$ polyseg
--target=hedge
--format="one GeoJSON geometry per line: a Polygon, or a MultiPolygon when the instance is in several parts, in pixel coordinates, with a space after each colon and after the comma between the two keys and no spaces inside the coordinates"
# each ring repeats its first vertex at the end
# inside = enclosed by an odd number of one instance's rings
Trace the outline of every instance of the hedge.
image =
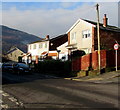
{"type": "Polygon", "coordinates": [[[39,61],[37,65],[36,63],[34,66],[36,68],[34,68],[36,72],[46,74],[50,74],[58,76],[71,76],[71,62],[69,61],[65,61],[63,62],[59,60],[46,60],[44,61],[39,61]]]}

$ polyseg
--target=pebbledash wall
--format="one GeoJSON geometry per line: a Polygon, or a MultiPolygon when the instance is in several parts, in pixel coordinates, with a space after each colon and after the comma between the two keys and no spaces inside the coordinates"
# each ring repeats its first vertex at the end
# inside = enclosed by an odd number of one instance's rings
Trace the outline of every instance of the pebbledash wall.
{"type": "MultiPolygon", "coordinates": [[[[98,68],[98,51],[94,51],[94,52],[83,56],[79,58],[73,59],[72,62],[72,71],[79,71],[84,70],[86,71],[90,69],[90,68],[94,70],[97,70],[98,68]]],[[[101,68],[114,67],[115,67],[115,50],[111,50],[109,51],[105,50],[101,50],[100,55],[101,53],[101,68]]],[[[118,53],[117,57],[118,61],[118,66],[120,66],[120,50],[119,49],[117,53],[118,53]]]]}

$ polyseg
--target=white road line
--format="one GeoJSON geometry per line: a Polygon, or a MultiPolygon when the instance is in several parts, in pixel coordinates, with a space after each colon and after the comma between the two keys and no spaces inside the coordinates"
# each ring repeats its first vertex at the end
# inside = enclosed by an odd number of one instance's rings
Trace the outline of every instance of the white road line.
{"type": "Polygon", "coordinates": [[[19,105],[19,102],[16,102],[16,105],[19,105]]]}
{"type": "MultiPolygon", "coordinates": [[[[8,95],[8,99],[11,101],[16,103],[16,105],[20,105],[23,106],[23,103],[18,101],[16,98],[12,97],[11,98],[9,94],[4,92],[5,91],[0,90],[0,93],[2,93],[2,95],[7,97],[8,95]]],[[[8,105],[6,104],[3,105],[2,103],[4,102],[0,99],[0,103],[2,104],[1,107],[4,108],[8,108],[8,105]]]]}
{"type": "Polygon", "coordinates": [[[5,96],[9,96],[9,94],[8,93],[4,93],[1,95],[5,96]]]}
{"type": "Polygon", "coordinates": [[[11,98],[7,98],[13,102],[16,102],[18,100],[13,97],[9,97],[11,98]]]}
{"type": "Polygon", "coordinates": [[[0,103],[4,103],[3,102],[0,98],[0,103]]]}
{"type": "Polygon", "coordinates": [[[23,103],[21,102],[18,103],[22,106],[23,106],[23,103]]]}
{"type": "Polygon", "coordinates": [[[3,93],[2,89],[1,91],[0,89],[0,93],[3,93]]]}
{"type": "Polygon", "coordinates": [[[8,105],[6,104],[2,104],[1,107],[4,108],[8,108],[8,105]]]}

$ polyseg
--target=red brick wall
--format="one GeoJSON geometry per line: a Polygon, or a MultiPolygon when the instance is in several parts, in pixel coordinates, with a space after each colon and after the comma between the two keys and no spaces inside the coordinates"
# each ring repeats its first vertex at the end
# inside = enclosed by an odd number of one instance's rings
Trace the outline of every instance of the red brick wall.
{"type": "MultiPolygon", "coordinates": [[[[90,66],[91,67],[93,67],[91,68],[95,70],[98,69],[98,53],[99,52],[95,51],[93,53],[85,55],[79,58],[72,60],[72,69],[73,71],[88,70],[90,66]]],[[[101,50],[101,68],[111,67],[115,67],[115,51],[111,51],[101,50]]],[[[120,66],[120,51],[118,51],[118,66],[120,66]]]]}

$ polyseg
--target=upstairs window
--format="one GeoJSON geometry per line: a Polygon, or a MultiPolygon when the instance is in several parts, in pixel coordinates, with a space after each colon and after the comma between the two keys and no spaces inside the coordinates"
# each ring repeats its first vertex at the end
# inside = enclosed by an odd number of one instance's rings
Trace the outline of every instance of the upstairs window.
{"type": "Polygon", "coordinates": [[[43,44],[41,42],[39,45],[39,48],[43,48],[43,44]]]}
{"type": "Polygon", "coordinates": [[[31,45],[29,45],[29,50],[31,50],[31,45]]]}
{"type": "Polygon", "coordinates": [[[91,33],[90,30],[85,30],[83,31],[82,32],[82,38],[87,38],[91,37],[91,33]]]}
{"type": "Polygon", "coordinates": [[[34,44],[34,49],[36,49],[36,44],[34,44]]]}
{"type": "Polygon", "coordinates": [[[76,43],[76,32],[75,32],[71,34],[71,39],[72,43],[76,43]]]}
{"type": "Polygon", "coordinates": [[[45,42],[45,48],[47,48],[47,42],[45,42]]]}
{"type": "Polygon", "coordinates": [[[76,32],[72,33],[71,41],[72,40],[76,40],[76,32]]]}

